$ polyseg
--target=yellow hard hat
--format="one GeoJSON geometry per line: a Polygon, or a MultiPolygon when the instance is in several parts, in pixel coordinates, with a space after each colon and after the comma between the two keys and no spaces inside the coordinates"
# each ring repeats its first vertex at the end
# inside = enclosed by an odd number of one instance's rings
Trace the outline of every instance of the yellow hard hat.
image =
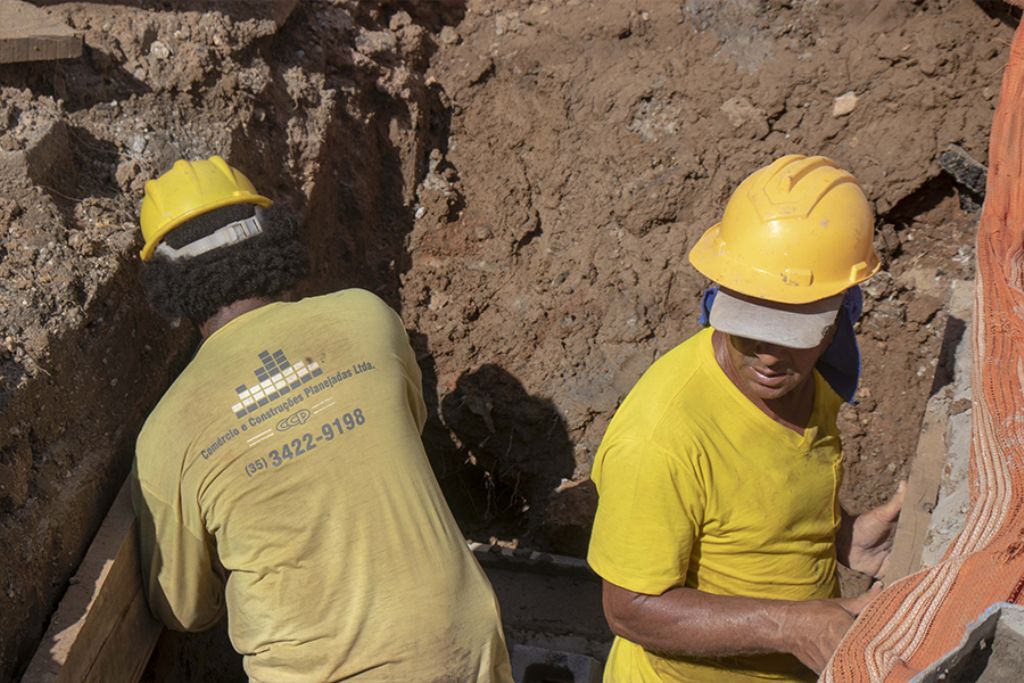
{"type": "Polygon", "coordinates": [[[206,160],[189,161],[180,160],[168,171],[156,179],[147,182],[140,212],[140,225],[145,244],[140,254],[142,261],[149,261],[162,239],[173,229],[199,215],[226,206],[240,204],[254,204],[265,208],[271,205],[271,200],[259,194],[249,179],[219,156],[213,156],[206,160]]]}
{"type": "Polygon", "coordinates": [[[824,156],[787,155],[756,171],[743,181],[729,199],[721,222],[708,229],[689,253],[689,261],[702,274],[723,286],[749,296],[786,304],[802,304],[824,299],[866,280],[878,271],[880,262],[872,243],[874,214],[856,179],[824,156]]]}

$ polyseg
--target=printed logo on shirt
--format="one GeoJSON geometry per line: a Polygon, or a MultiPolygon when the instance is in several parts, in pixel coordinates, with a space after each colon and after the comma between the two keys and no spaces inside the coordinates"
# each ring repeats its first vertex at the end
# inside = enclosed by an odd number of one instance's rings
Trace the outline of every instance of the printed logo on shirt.
{"type": "Polygon", "coordinates": [[[293,427],[302,425],[309,420],[312,414],[309,410],[302,409],[288,416],[279,421],[276,427],[277,431],[282,432],[292,428],[293,427]]]}
{"type": "Polygon", "coordinates": [[[354,363],[349,367],[327,375],[321,366],[310,358],[292,364],[281,348],[274,352],[263,351],[258,354],[262,366],[254,370],[257,382],[251,386],[241,385],[235,388],[238,401],[230,408],[240,422],[223,433],[199,453],[207,460],[234,438],[246,433],[246,445],[250,448],[270,438],[274,434],[305,425],[318,414],[332,408],[337,402],[330,389],[354,377],[375,371],[376,367],[369,359],[354,363]]]}
{"type": "Polygon", "coordinates": [[[233,405],[232,409],[236,417],[242,418],[275,400],[299,388],[304,384],[323,374],[321,367],[314,361],[305,362],[300,361],[292,365],[281,348],[271,354],[267,351],[262,351],[258,356],[263,365],[254,371],[258,382],[251,386],[240,385],[236,389],[239,402],[233,405]]]}

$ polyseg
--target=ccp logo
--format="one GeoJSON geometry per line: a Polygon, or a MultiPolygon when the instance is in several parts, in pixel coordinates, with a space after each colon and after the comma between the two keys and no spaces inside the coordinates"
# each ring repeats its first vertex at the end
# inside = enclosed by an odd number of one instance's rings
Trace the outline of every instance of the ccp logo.
{"type": "Polygon", "coordinates": [[[311,416],[310,410],[302,409],[279,421],[276,426],[277,431],[285,431],[291,428],[305,423],[311,416]]]}

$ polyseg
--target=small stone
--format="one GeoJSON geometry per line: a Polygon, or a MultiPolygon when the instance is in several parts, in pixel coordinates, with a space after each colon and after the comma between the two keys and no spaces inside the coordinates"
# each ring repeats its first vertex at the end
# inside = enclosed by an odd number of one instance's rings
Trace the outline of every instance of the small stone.
{"type": "Polygon", "coordinates": [[[477,239],[481,241],[493,238],[493,233],[490,225],[486,223],[478,223],[474,229],[474,233],[477,239]]]}
{"type": "MultiPolygon", "coordinates": [[[[115,172],[115,177],[121,188],[126,190],[132,187],[132,183],[141,179],[141,168],[139,162],[133,158],[124,161],[119,164],[115,172]]],[[[89,256],[92,247],[88,240],[82,243],[90,246],[83,246],[82,252],[89,256]]]]}
{"type": "Polygon", "coordinates": [[[450,297],[442,292],[432,292],[430,301],[427,308],[432,311],[440,310],[450,303],[450,297]]]}
{"type": "Polygon", "coordinates": [[[930,321],[942,307],[942,301],[934,297],[924,294],[922,294],[913,299],[907,306],[906,311],[906,316],[908,320],[920,324],[924,324],[930,321]]]}
{"type": "Polygon", "coordinates": [[[407,11],[397,11],[391,18],[389,22],[389,29],[392,31],[398,31],[412,24],[413,22],[412,18],[407,11]]]}
{"type": "Polygon", "coordinates": [[[131,151],[137,155],[141,155],[145,150],[148,145],[148,142],[144,135],[136,134],[132,139],[129,146],[130,146],[131,151]]]}
{"type": "Polygon", "coordinates": [[[356,37],[355,44],[357,51],[362,54],[369,56],[386,53],[392,53],[396,51],[397,47],[397,38],[394,33],[387,31],[365,31],[356,37]]]}
{"type": "Polygon", "coordinates": [[[730,122],[734,127],[739,127],[748,121],[758,116],[758,112],[748,99],[744,97],[733,97],[721,105],[720,109],[726,116],[730,122]]]}
{"type": "Polygon", "coordinates": [[[770,131],[765,112],[752,104],[746,97],[732,97],[722,104],[720,108],[732,126],[737,129],[749,123],[749,129],[757,139],[763,139],[770,131]]]}
{"type": "Polygon", "coordinates": [[[836,118],[848,115],[854,111],[858,103],[858,97],[854,91],[849,91],[835,98],[833,105],[832,116],[836,118]]]}
{"type": "Polygon", "coordinates": [[[454,45],[461,42],[461,37],[457,31],[451,26],[446,26],[441,29],[439,37],[441,43],[445,45],[454,45]]]}
{"type": "Polygon", "coordinates": [[[160,41],[154,41],[151,45],[149,54],[156,59],[161,60],[167,59],[171,54],[170,48],[164,43],[160,41]]]}
{"type": "Polygon", "coordinates": [[[972,402],[968,399],[961,398],[953,402],[950,407],[949,411],[951,415],[955,415],[963,413],[971,409],[972,407],[972,402]]]}
{"type": "Polygon", "coordinates": [[[477,85],[486,81],[494,72],[494,61],[490,58],[485,58],[473,63],[467,63],[466,68],[466,81],[468,85],[477,85]]]}
{"type": "Polygon", "coordinates": [[[995,95],[995,92],[993,88],[989,86],[984,86],[981,91],[981,94],[984,99],[988,101],[992,100],[995,95]]]}

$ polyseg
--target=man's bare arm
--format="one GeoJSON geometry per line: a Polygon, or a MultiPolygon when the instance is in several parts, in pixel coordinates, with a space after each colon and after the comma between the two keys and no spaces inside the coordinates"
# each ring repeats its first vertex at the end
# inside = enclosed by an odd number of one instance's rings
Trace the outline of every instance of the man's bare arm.
{"type": "Polygon", "coordinates": [[[689,588],[673,588],[658,596],[636,593],[604,581],[603,601],[606,618],[614,633],[653,652],[667,656],[693,656],[714,657],[775,652],[792,654],[815,672],[820,672],[856,616],[878,592],[874,590],[856,598],[803,601],[799,602],[713,595],[689,588]]]}

